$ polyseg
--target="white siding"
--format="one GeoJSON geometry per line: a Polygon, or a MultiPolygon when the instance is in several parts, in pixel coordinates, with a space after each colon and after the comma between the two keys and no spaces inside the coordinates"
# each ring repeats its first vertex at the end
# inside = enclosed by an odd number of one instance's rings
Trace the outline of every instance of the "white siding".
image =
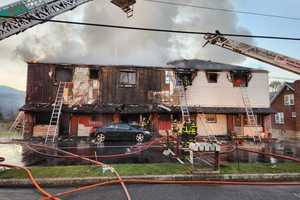
{"type": "MultiPolygon", "coordinates": [[[[218,83],[208,83],[207,80],[206,75],[204,71],[199,71],[198,74],[194,80],[192,86],[188,87],[187,92],[188,105],[193,105],[207,107],[244,107],[242,98],[240,88],[234,87],[232,83],[227,79],[228,72],[219,72],[218,83]]],[[[251,106],[254,107],[266,108],[270,107],[269,95],[268,80],[268,73],[253,73],[253,76],[248,86],[248,94],[250,98],[251,106]]]]}
{"type": "Polygon", "coordinates": [[[198,136],[218,135],[227,135],[227,119],[226,115],[222,115],[220,114],[216,115],[217,119],[217,122],[215,123],[207,123],[205,117],[205,115],[198,114],[197,117],[198,136]],[[201,118],[202,116],[204,119],[201,118]],[[200,120],[202,119],[202,121],[200,120]]]}

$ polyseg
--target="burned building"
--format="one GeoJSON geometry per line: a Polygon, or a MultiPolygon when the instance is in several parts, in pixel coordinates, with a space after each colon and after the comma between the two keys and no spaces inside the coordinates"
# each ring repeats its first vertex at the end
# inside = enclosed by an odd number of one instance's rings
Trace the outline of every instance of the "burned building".
{"type": "Polygon", "coordinates": [[[265,71],[224,64],[198,60],[184,60],[170,63],[163,67],[139,66],[121,66],[66,64],[36,63],[28,63],[28,69],[26,103],[21,109],[25,114],[25,136],[32,137],[46,136],[54,103],[60,83],[65,82],[63,93],[63,104],[59,124],[59,136],[87,136],[96,127],[101,127],[109,123],[116,122],[141,123],[144,118],[150,119],[152,129],[157,133],[163,134],[171,129],[172,119],[181,120],[180,99],[176,85],[176,77],[186,73],[190,76],[191,84],[186,86],[187,102],[192,117],[199,124],[198,135],[205,135],[209,134],[220,135],[236,132],[244,135],[247,131],[246,113],[237,83],[231,81],[234,71],[251,73],[251,82],[247,84],[251,102],[262,132],[268,132],[269,126],[270,104],[268,96],[268,73],[265,71]],[[203,122],[214,131],[210,133],[206,133],[203,122]]]}
{"type": "Polygon", "coordinates": [[[96,127],[100,127],[108,123],[121,121],[128,122],[135,122],[139,123],[145,117],[151,117],[154,130],[165,129],[169,129],[170,125],[165,127],[165,120],[169,121],[167,112],[161,104],[166,105],[171,105],[176,100],[170,93],[170,82],[166,81],[166,71],[160,68],[133,66],[107,66],[85,65],[57,64],[35,63],[28,63],[28,72],[27,85],[26,104],[20,109],[25,112],[26,124],[25,135],[30,136],[44,136],[47,131],[51,115],[53,104],[57,94],[58,87],[60,82],[66,82],[63,95],[64,101],[59,126],[59,134],[62,136],[88,136],[92,128],[96,127]]]}

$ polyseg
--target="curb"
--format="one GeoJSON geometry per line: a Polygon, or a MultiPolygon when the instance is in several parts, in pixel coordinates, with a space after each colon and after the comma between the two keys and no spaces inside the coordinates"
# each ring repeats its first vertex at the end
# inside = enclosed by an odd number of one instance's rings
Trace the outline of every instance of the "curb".
{"type": "MultiPolygon", "coordinates": [[[[133,176],[122,176],[123,180],[138,179],[150,180],[179,181],[216,180],[227,181],[249,181],[249,182],[253,181],[262,182],[275,181],[279,182],[292,181],[300,181],[300,173],[281,173],[279,174],[224,174],[220,175],[214,174],[210,175],[206,174],[202,175],[155,175],[133,176]]],[[[99,183],[113,180],[117,179],[114,177],[89,177],[85,178],[47,178],[35,179],[44,187],[60,187],[85,185],[99,183]]],[[[11,187],[32,187],[31,182],[27,179],[0,179],[0,188],[11,187]]]]}

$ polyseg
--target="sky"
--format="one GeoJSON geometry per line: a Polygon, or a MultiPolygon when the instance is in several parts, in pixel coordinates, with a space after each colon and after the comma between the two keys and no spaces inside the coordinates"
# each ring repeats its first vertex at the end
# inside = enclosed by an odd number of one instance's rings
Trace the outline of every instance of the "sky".
{"type": "MultiPolygon", "coordinates": [[[[172,41],[172,45],[163,43],[167,40],[157,35],[161,33],[127,32],[120,36],[118,31],[111,32],[102,29],[85,31],[81,28],[56,25],[49,23],[45,23],[25,32],[0,41],[0,84],[16,88],[22,90],[26,90],[26,63],[23,58],[27,56],[28,50],[32,51],[30,55],[46,56],[57,62],[85,62],[90,65],[89,61],[100,64],[108,63],[117,64],[141,64],[145,63],[156,65],[161,63],[154,61],[157,55],[151,52],[159,50],[162,55],[167,48],[173,50],[179,46],[187,50],[171,55],[172,59],[189,58],[199,58],[208,60],[230,62],[230,60],[226,60],[227,55],[232,56],[233,63],[249,67],[260,68],[270,71],[270,79],[280,77],[291,81],[300,77],[294,74],[249,58],[240,59],[226,50],[212,48],[219,54],[224,53],[224,59],[212,55],[211,51],[196,53],[203,44],[191,36],[171,36],[166,39],[172,41]],[[124,52],[133,42],[135,50],[131,50],[137,60],[130,59],[133,55],[126,55],[126,59],[121,59],[116,63],[118,56],[124,56],[124,52]],[[93,44],[101,33],[110,35],[99,41],[98,47],[93,44]],[[99,51],[104,56],[94,60],[95,51],[99,51]],[[120,37],[125,37],[129,41],[121,41],[120,37]],[[86,39],[90,44],[81,45],[86,39]],[[165,45],[165,48],[158,48],[159,44],[165,45]],[[114,46],[106,51],[108,46],[114,46]],[[51,46],[51,42],[57,44],[51,46]],[[50,53],[48,49],[55,51],[50,53]],[[70,53],[69,57],[64,55],[70,53]],[[70,51],[65,51],[66,47],[70,51]],[[86,59],[77,59],[81,57],[86,59]]],[[[202,10],[197,8],[179,9],[175,6],[156,4],[139,0],[135,9],[141,8],[135,14],[133,19],[128,19],[116,8],[108,3],[104,3],[106,10],[101,8],[93,8],[94,4],[82,6],[57,18],[78,21],[92,19],[99,23],[118,23],[124,25],[152,26],[162,28],[175,28],[185,30],[196,30],[201,31],[207,20],[208,24],[210,17],[215,19],[216,26],[210,24],[206,31],[213,31],[221,27],[227,32],[230,28],[226,29],[226,24],[218,25],[217,19],[232,19],[237,26],[254,35],[269,35],[289,37],[300,37],[300,21],[239,14],[233,17],[226,13],[202,10]],[[93,9],[96,16],[91,16],[85,11],[93,9]],[[106,11],[110,9],[121,14],[116,16],[106,11]],[[163,14],[159,13],[155,16],[155,12],[164,12],[163,14]],[[193,23],[188,19],[193,18],[193,23]],[[197,16],[189,13],[197,13],[197,16]],[[201,17],[206,20],[201,21],[201,17]],[[196,26],[199,21],[199,27],[196,26]]],[[[271,0],[221,0],[228,3],[216,3],[212,6],[219,8],[228,8],[232,9],[293,17],[300,17],[298,10],[300,6],[300,1],[294,0],[271,0]]],[[[300,41],[293,41],[254,39],[251,43],[264,48],[300,59],[300,41]]],[[[175,1],[207,6],[208,0],[177,0],[175,1]]],[[[1,0],[0,6],[15,2],[12,0],[1,0]]],[[[213,1],[209,1],[211,6],[213,1]]]]}

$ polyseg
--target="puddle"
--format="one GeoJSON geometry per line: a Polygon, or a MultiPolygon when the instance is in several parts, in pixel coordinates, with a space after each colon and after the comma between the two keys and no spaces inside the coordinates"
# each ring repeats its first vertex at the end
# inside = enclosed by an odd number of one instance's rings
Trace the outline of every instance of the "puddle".
{"type": "MultiPolygon", "coordinates": [[[[75,159],[47,158],[35,153],[20,145],[8,144],[0,144],[0,157],[6,157],[6,163],[27,166],[44,166],[63,165],[86,164],[86,162],[75,159]]],[[[82,141],[78,143],[74,142],[67,142],[59,143],[59,148],[60,148],[73,153],[86,156],[90,156],[94,159],[95,155],[100,156],[120,154],[133,151],[132,146],[136,145],[135,143],[125,142],[115,142],[105,143],[104,146],[97,146],[93,144],[88,144],[90,143],[82,141]]],[[[177,162],[176,160],[163,156],[162,153],[163,149],[158,146],[153,146],[145,151],[137,154],[122,158],[117,158],[102,160],[98,160],[107,163],[150,163],[173,162],[177,162]]],[[[222,156],[222,160],[230,162],[236,162],[238,159],[237,155],[239,154],[239,158],[240,162],[252,163],[257,162],[271,163],[282,162],[270,157],[242,151],[239,151],[239,153],[235,152],[222,156]]],[[[271,152],[300,158],[300,143],[286,141],[272,144],[263,144],[261,148],[271,152]]],[[[55,152],[46,152],[47,153],[52,154],[55,152]]]]}

